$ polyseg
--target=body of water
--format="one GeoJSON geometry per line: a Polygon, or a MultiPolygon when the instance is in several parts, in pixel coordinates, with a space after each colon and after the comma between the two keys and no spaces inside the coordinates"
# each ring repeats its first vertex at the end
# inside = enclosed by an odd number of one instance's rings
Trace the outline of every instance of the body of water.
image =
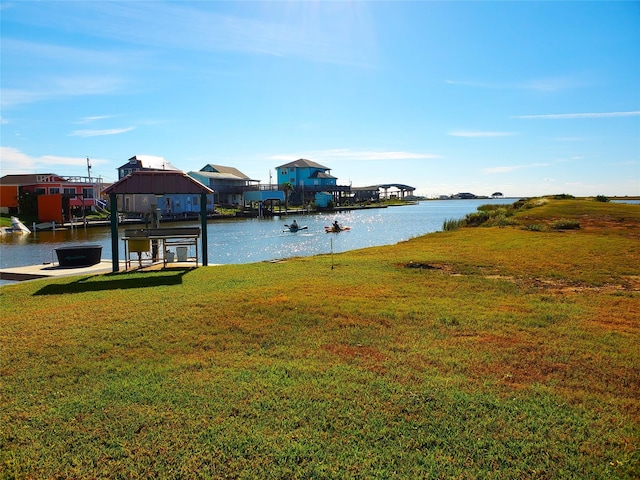
{"type": "MultiPolygon", "coordinates": [[[[445,219],[458,219],[477,210],[478,205],[493,203],[511,204],[515,199],[483,199],[479,200],[446,200],[424,201],[417,204],[377,209],[367,209],[344,212],[280,216],[264,219],[233,219],[209,220],[207,227],[209,264],[240,264],[294,257],[346,251],[374,246],[393,244],[424,234],[441,230],[445,219]],[[345,226],[352,227],[350,231],[333,234],[325,234],[324,227],[336,221],[345,226]],[[283,226],[295,220],[307,229],[292,233],[283,226]]],[[[90,227],[85,228],[40,232],[25,235],[7,234],[0,236],[0,268],[4,268],[57,262],[55,249],[63,246],[87,244],[98,244],[103,246],[102,259],[112,259],[111,242],[111,232],[109,227],[90,227]]],[[[120,261],[124,259],[123,227],[119,232],[120,261]]],[[[163,223],[162,227],[179,226],[200,226],[198,222],[190,223],[181,222],[174,224],[163,223]]]]}

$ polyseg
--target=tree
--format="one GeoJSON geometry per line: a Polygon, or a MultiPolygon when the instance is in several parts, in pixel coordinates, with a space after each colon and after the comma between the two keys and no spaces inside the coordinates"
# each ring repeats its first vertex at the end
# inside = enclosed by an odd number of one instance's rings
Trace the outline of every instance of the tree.
{"type": "Polygon", "coordinates": [[[293,185],[289,182],[285,182],[282,186],[283,189],[285,194],[285,211],[288,211],[288,206],[289,196],[290,194],[294,189],[293,185]]]}

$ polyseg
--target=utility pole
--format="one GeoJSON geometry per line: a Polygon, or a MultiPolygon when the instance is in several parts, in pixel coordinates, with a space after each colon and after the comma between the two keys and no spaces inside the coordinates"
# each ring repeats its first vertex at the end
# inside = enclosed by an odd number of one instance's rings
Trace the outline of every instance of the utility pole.
{"type": "Polygon", "coordinates": [[[88,177],[90,184],[91,182],[91,166],[89,157],[87,155],[87,161],[88,177]]]}

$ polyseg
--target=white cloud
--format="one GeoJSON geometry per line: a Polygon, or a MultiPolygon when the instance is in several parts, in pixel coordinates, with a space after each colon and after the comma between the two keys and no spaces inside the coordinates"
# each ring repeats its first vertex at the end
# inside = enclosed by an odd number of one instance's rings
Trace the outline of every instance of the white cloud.
{"type": "MultiPolygon", "coordinates": [[[[13,147],[0,147],[0,168],[2,175],[15,174],[42,173],[57,173],[62,174],[60,171],[61,167],[73,167],[74,171],[82,172],[86,171],[86,157],[72,157],[49,155],[35,156],[30,156],[13,147]]],[[[109,164],[109,160],[97,159],[91,158],[92,166],[109,164]]]]}
{"type": "Polygon", "coordinates": [[[290,154],[276,155],[269,158],[273,160],[284,161],[293,161],[301,158],[305,158],[316,162],[348,160],[349,161],[377,161],[427,159],[432,159],[443,158],[439,155],[413,152],[399,151],[362,151],[346,149],[331,149],[329,150],[315,151],[302,154],[290,154]]]}
{"type": "Polygon", "coordinates": [[[493,174],[506,173],[518,170],[549,166],[545,163],[535,163],[537,164],[521,165],[504,166],[494,167],[490,167],[483,169],[483,172],[487,174],[493,174]]]}
{"type": "Polygon", "coordinates": [[[475,138],[492,137],[501,137],[512,136],[516,134],[512,132],[483,131],[454,131],[449,133],[450,136],[463,137],[475,138]]]}
{"type": "Polygon", "coordinates": [[[34,173],[34,159],[14,148],[0,146],[0,169],[3,175],[11,174],[30,173],[34,173]]]}
{"type": "Polygon", "coordinates": [[[113,118],[115,116],[113,115],[103,115],[99,116],[91,116],[85,117],[74,123],[79,124],[85,124],[92,123],[96,121],[113,118]]]}
{"type": "Polygon", "coordinates": [[[106,65],[114,67],[123,63],[139,58],[138,54],[129,50],[112,51],[73,47],[56,45],[47,43],[17,40],[12,38],[3,38],[3,54],[8,54],[36,60],[42,62],[54,62],[59,65],[72,64],[81,64],[86,66],[93,65],[105,66],[106,65]]]}
{"type": "Polygon", "coordinates": [[[557,114],[524,115],[518,116],[513,116],[510,118],[527,119],[581,119],[604,118],[629,117],[634,116],[640,116],[640,111],[629,111],[627,112],[609,112],[579,113],[557,114]]]}
{"type": "Polygon", "coordinates": [[[584,137],[560,137],[553,139],[554,141],[563,142],[581,142],[586,140],[586,138],[584,137]]]}
{"type": "Polygon", "coordinates": [[[488,89],[517,90],[526,90],[544,92],[553,92],[581,86],[586,82],[570,77],[548,77],[515,82],[493,82],[447,80],[446,83],[452,85],[488,89]]]}
{"type": "Polygon", "coordinates": [[[21,104],[32,103],[47,98],[46,94],[42,92],[20,89],[2,88],[0,91],[0,104],[2,108],[6,108],[21,104]]]}
{"type": "Polygon", "coordinates": [[[91,137],[98,136],[115,135],[125,133],[135,129],[137,127],[131,127],[110,129],[94,130],[87,129],[81,130],[77,130],[69,134],[69,136],[91,137]]]}
{"type": "Polygon", "coordinates": [[[145,47],[207,51],[230,51],[290,57],[299,57],[314,61],[348,64],[370,64],[375,52],[373,40],[373,25],[366,15],[366,6],[347,2],[331,2],[321,10],[308,2],[272,4],[259,16],[255,15],[258,7],[239,6],[233,13],[217,11],[206,2],[154,2],[152,9],[147,2],[78,2],[67,8],[43,5],[41,11],[48,7],[46,18],[42,13],[30,22],[73,25],[74,31],[145,47]],[[300,20],[313,14],[313,22],[300,20]]]}
{"type": "Polygon", "coordinates": [[[22,104],[31,103],[57,97],[71,97],[93,95],[102,95],[112,93],[120,89],[123,82],[118,78],[114,77],[98,76],[76,76],[72,77],[59,77],[51,78],[35,87],[26,86],[20,89],[8,88],[3,88],[1,92],[1,104],[3,108],[11,107],[22,104]]]}
{"type": "Polygon", "coordinates": [[[563,77],[551,77],[547,78],[543,78],[535,79],[524,82],[519,85],[519,88],[527,90],[532,90],[542,92],[552,92],[564,90],[581,86],[584,82],[576,81],[575,79],[563,77]]]}

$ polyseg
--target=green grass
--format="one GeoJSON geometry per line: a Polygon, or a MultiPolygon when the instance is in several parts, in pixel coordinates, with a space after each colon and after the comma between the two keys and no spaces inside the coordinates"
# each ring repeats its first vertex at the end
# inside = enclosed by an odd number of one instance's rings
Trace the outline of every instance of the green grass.
{"type": "Polygon", "coordinates": [[[546,199],[538,205],[513,214],[519,225],[499,228],[467,228],[428,235],[395,245],[279,262],[35,281],[0,288],[0,478],[603,478],[637,478],[640,404],[639,329],[640,211],[611,203],[546,199]],[[531,231],[520,227],[528,222],[546,225],[560,218],[580,221],[579,231],[531,231]]]}

